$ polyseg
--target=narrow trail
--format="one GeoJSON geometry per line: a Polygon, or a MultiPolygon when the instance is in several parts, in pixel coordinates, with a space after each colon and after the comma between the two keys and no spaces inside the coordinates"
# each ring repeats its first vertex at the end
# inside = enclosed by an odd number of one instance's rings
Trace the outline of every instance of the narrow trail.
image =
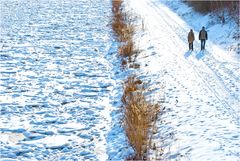
{"type": "MultiPolygon", "coordinates": [[[[200,52],[200,49],[197,47],[196,52],[191,53],[185,52],[185,58],[186,54],[196,54],[196,56],[188,59],[183,60],[184,58],[180,57],[178,53],[174,53],[176,57],[178,57],[183,61],[187,61],[194,70],[209,89],[215,96],[225,107],[237,121],[238,125],[240,124],[240,109],[235,109],[236,106],[239,105],[240,100],[240,96],[239,92],[240,83],[239,79],[240,77],[240,73],[233,73],[234,68],[240,68],[240,64],[237,62],[223,62],[215,58],[213,54],[216,50],[216,46],[212,43],[207,42],[209,47],[209,51],[200,52]],[[225,66],[230,65],[233,67],[229,69],[225,66]],[[232,80],[228,82],[230,78],[232,80]],[[201,59],[202,61],[197,60],[201,59]]],[[[169,31],[168,33],[172,33],[174,38],[173,43],[179,47],[183,47],[179,50],[187,50],[186,43],[187,42],[185,38],[187,33],[186,28],[191,28],[186,24],[182,23],[178,23],[178,21],[176,21],[177,17],[174,17],[167,12],[167,8],[164,8],[164,6],[159,6],[162,8],[158,8],[158,3],[153,2],[149,4],[154,10],[162,19],[157,22],[164,22],[169,31]],[[173,26],[173,22],[175,22],[173,26]]],[[[200,46],[200,44],[195,42],[195,46],[200,46]]],[[[158,27],[158,31],[162,28],[158,27]]],[[[197,40],[197,33],[196,38],[197,40]]]]}
{"type": "MultiPolygon", "coordinates": [[[[158,131],[153,138],[155,143],[158,148],[163,148],[164,152],[163,156],[170,160],[217,160],[238,160],[240,156],[239,144],[240,122],[240,111],[239,107],[240,97],[240,91],[239,93],[240,84],[239,80],[240,76],[240,66],[239,62],[218,56],[226,52],[219,46],[211,42],[211,38],[207,42],[207,51],[200,52],[200,45],[197,39],[198,31],[195,31],[196,42],[194,44],[195,50],[191,53],[187,52],[188,46],[186,36],[191,26],[184,21],[167,7],[158,1],[150,0],[144,0],[136,2],[130,0],[129,3],[133,10],[139,14],[144,19],[146,30],[140,45],[147,50],[147,51],[140,62],[149,65],[143,67],[142,75],[148,75],[146,79],[153,82],[166,82],[165,85],[166,110],[157,123],[158,131]]],[[[152,154],[152,159],[157,159],[155,155],[156,151],[152,154]]],[[[161,94],[155,91],[156,96],[161,94]]]]}

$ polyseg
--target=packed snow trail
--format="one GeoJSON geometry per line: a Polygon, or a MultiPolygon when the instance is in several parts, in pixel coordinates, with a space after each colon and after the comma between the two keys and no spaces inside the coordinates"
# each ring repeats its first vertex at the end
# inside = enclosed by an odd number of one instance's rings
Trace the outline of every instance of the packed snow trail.
{"type": "Polygon", "coordinates": [[[109,160],[125,159],[132,151],[128,144],[123,130],[119,124],[122,112],[120,111],[121,103],[122,78],[118,68],[120,61],[116,56],[117,46],[111,33],[111,1],[105,0],[97,0],[93,1],[85,0],[69,0],[65,1],[59,0],[20,0],[16,1],[8,0],[1,0],[0,9],[0,78],[0,160],[8,159],[25,160],[109,160]]]}
{"type": "MultiPolygon", "coordinates": [[[[185,22],[177,15],[158,0],[142,0],[138,1],[132,0],[128,0],[128,5],[138,14],[143,18],[145,28],[145,32],[135,37],[141,40],[139,45],[141,49],[146,51],[139,55],[138,59],[143,70],[139,70],[139,75],[143,76],[146,82],[151,82],[152,97],[156,100],[163,94],[159,91],[161,82],[165,82],[165,101],[164,105],[166,108],[163,114],[157,123],[157,131],[153,138],[158,150],[163,148],[163,158],[171,160],[197,160],[201,161],[210,160],[227,160],[236,161],[240,159],[240,122],[239,118],[240,112],[239,104],[240,100],[240,67],[239,60],[226,57],[226,51],[219,46],[211,42],[211,32],[206,45],[206,51],[200,52],[200,44],[198,40],[198,32],[202,26],[198,28],[194,28],[185,22]],[[188,52],[187,34],[191,28],[195,30],[195,35],[194,50],[192,53],[188,52]]],[[[151,159],[158,159],[157,150],[151,152],[151,159]]]]}

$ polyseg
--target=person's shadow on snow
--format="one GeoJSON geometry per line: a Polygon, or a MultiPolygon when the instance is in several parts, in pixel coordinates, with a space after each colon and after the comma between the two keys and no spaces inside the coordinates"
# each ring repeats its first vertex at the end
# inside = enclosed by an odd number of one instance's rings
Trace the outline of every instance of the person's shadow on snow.
{"type": "Polygon", "coordinates": [[[197,53],[196,58],[198,60],[202,59],[205,55],[205,51],[201,50],[203,51],[199,51],[201,52],[197,53]]]}
{"type": "Polygon", "coordinates": [[[191,55],[191,51],[187,51],[184,55],[185,58],[187,58],[191,55]]]}

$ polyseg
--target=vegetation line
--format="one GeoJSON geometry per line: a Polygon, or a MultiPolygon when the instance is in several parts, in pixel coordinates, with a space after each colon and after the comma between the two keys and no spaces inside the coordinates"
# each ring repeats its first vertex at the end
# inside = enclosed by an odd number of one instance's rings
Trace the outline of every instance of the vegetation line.
{"type": "MultiPolygon", "coordinates": [[[[158,114],[160,110],[160,106],[157,104],[153,104],[147,101],[145,97],[146,85],[135,75],[129,75],[123,86],[124,92],[123,91],[122,101],[124,109],[124,128],[126,132],[129,142],[135,151],[135,156],[129,156],[128,160],[147,160],[147,153],[151,147],[150,135],[157,118],[157,114],[158,114]]],[[[134,23],[134,19],[132,14],[123,11],[122,4],[122,0],[112,0],[112,9],[113,13],[112,26],[113,31],[119,44],[118,52],[122,60],[122,64],[125,65],[132,64],[128,67],[138,68],[141,67],[134,62],[136,58],[139,52],[136,48],[133,37],[136,29],[134,23]],[[131,58],[134,57],[134,59],[131,58]]]]}
{"type": "Polygon", "coordinates": [[[226,1],[220,0],[210,0],[200,1],[186,0],[185,2],[195,10],[201,13],[212,13],[212,14],[217,16],[222,23],[225,23],[225,17],[227,13],[230,16],[239,24],[239,1],[237,0],[226,1]]]}

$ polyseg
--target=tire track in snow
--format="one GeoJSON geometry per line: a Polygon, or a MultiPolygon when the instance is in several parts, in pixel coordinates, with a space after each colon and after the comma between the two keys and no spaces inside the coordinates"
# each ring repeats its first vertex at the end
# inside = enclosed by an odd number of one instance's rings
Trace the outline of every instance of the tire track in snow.
{"type": "MultiPolygon", "coordinates": [[[[207,54],[209,55],[204,55],[208,57],[201,60],[206,64],[202,64],[204,65],[211,69],[212,73],[214,73],[218,79],[223,85],[222,87],[229,93],[234,93],[229,89],[231,88],[227,88],[228,84],[225,83],[221,76],[222,76],[220,72],[225,72],[223,73],[230,77],[231,78],[236,80],[231,84],[236,83],[232,86],[240,87],[240,73],[234,73],[229,69],[225,67],[225,64],[227,64],[227,62],[222,62],[218,60],[210,53],[207,54]],[[222,71],[218,71],[217,68],[219,66],[221,66],[222,69],[223,67],[222,71]]],[[[165,16],[162,16],[162,17],[168,25],[172,27],[172,31],[177,31],[177,30],[184,31],[177,34],[174,32],[175,36],[173,37],[177,37],[180,39],[184,42],[188,42],[184,38],[186,37],[186,33],[188,33],[188,31],[183,27],[191,28],[185,24],[185,26],[181,25],[180,23],[175,21],[177,25],[175,26],[174,26],[170,23],[168,23],[168,20],[164,17],[169,17],[171,16],[166,16],[166,12],[158,12],[158,8],[154,6],[158,5],[157,4],[153,2],[151,3],[155,5],[151,5],[152,8],[154,8],[156,9],[154,10],[160,14],[165,14],[165,16]]],[[[210,43],[209,48],[210,50],[215,52],[219,52],[219,50],[217,51],[215,50],[218,50],[213,48],[217,45],[212,44],[214,43],[208,42],[210,43]]],[[[231,65],[237,67],[240,71],[240,64],[237,62],[229,62],[231,63],[227,65],[231,65]]],[[[237,95],[235,92],[234,94],[230,94],[239,102],[240,102],[240,94],[237,95]]],[[[179,42],[174,40],[174,43],[179,44],[179,42]]],[[[238,87],[235,91],[239,91],[238,87]]],[[[200,43],[197,43],[198,46],[200,46],[200,43]]],[[[196,62],[193,62],[194,64],[196,66],[196,62]]],[[[235,68],[231,69],[234,70],[234,69],[235,68]]]]}
{"type": "MultiPolygon", "coordinates": [[[[219,80],[215,71],[206,65],[208,55],[203,59],[198,61],[190,56],[187,61],[183,56],[187,48],[187,43],[181,36],[187,33],[183,28],[189,26],[183,22],[178,23],[161,8],[157,8],[158,4],[151,1],[140,1],[132,5],[146,20],[146,27],[148,36],[141,39],[149,44],[144,44],[148,50],[144,55],[147,54],[146,58],[140,61],[145,64],[147,60],[148,67],[144,67],[147,77],[144,79],[149,79],[153,82],[157,82],[160,79],[167,83],[166,94],[168,101],[165,105],[166,108],[163,113],[157,124],[157,132],[153,137],[154,142],[157,150],[152,153],[151,160],[158,159],[155,154],[159,152],[161,156],[170,160],[238,160],[240,152],[238,149],[239,145],[239,127],[237,112],[232,109],[238,105],[228,104],[228,98],[232,100],[234,99],[225,88],[225,84],[219,80]],[[152,57],[152,53],[158,53],[152,57]],[[153,77],[157,74],[158,78],[153,77]],[[161,74],[161,71],[167,71],[161,74]],[[178,102],[174,102],[177,98],[178,102]]],[[[213,62],[222,65],[214,59],[213,62]]],[[[230,76],[237,73],[229,73],[230,76]]]]}
{"type": "MultiPolygon", "coordinates": [[[[231,92],[230,89],[226,88],[226,86],[223,81],[221,77],[212,68],[210,64],[212,63],[213,65],[213,62],[217,64],[219,62],[212,56],[210,57],[213,59],[211,63],[207,62],[204,58],[203,63],[192,60],[187,60],[187,61],[191,66],[208,88],[215,96],[224,106],[231,114],[236,121],[237,124],[240,125],[240,121],[238,113],[228,102],[230,101],[236,108],[240,101],[240,100],[237,96],[229,94],[231,92]],[[225,98],[223,100],[222,97],[223,93],[225,94],[225,98]],[[197,66],[196,63],[201,63],[200,66],[197,66]],[[200,70],[203,68],[204,72],[200,70]],[[210,77],[208,76],[211,76],[211,79],[207,79],[210,77]],[[209,75],[209,73],[213,74],[209,75]],[[202,74],[206,74],[205,76],[202,74]],[[208,70],[208,72],[205,71],[208,70]]],[[[167,26],[165,28],[169,31],[166,33],[172,33],[169,35],[174,35],[173,38],[174,44],[178,44],[177,46],[181,48],[180,52],[181,51],[185,49],[187,49],[183,47],[186,46],[183,39],[181,37],[182,35],[180,36],[175,32],[178,27],[182,29],[181,31],[183,30],[185,31],[181,34],[185,33],[185,35],[188,33],[180,24],[175,21],[175,25],[179,26],[174,28],[172,24],[168,23],[170,19],[172,23],[175,20],[170,17],[172,16],[167,15],[166,12],[162,12],[165,10],[159,10],[158,5],[157,3],[151,2],[150,6],[154,9],[157,14],[161,15],[161,18],[167,26]],[[183,41],[180,42],[175,40],[177,39],[174,38],[178,38],[183,41]]],[[[231,73],[227,73],[233,78],[237,78],[231,73]]],[[[180,56],[178,55],[174,53],[176,57],[180,56]]],[[[186,62],[184,59],[180,57],[182,60],[186,62]]],[[[234,82],[238,82],[238,79],[234,81],[234,82]]],[[[154,16],[154,18],[159,18],[155,16],[154,16]]],[[[161,8],[164,6],[160,6],[161,8]]],[[[160,29],[159,27],[156,28],[160,29]]]]}

